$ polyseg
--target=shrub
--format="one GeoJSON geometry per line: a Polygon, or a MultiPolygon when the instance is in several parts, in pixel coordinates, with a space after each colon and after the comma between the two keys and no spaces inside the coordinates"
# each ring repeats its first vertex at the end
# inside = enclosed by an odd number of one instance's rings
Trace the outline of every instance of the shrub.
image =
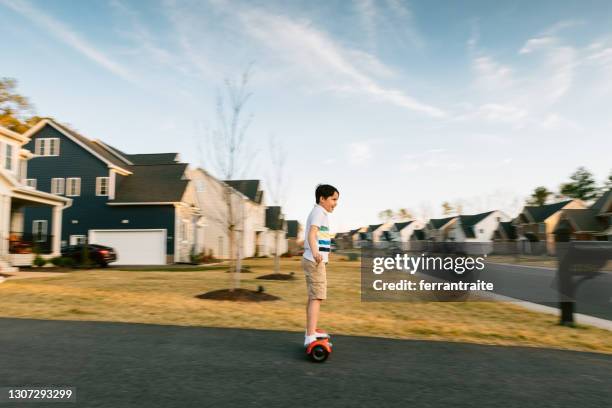
{"type": "Polygon", "coordinates": [[[37,267],[41,267],[45,265],[47,262],[47,260],[38,255],[37,254],[33,261],[33,265],[37,267]]]}
{"type": "Polygon", "coordinates": [[[61,257],[55,257],[50,260],[50,261],[54,266],[59,267],[63,266],[63,258],[61,257]]]}
{"type": "Polygon", "coordinates": [[[74,261],[72,258],[66,257],[55,257],[50,260],[50,261],[54,266],[59,267],[73,267],[74,265],[74,261]]]}
{"type": "Polygon", "coordinates": [[[354,252],[352,252],[347,254],[348,261],[358,261],[359,259],[359,254],[354,252]]]}
{"type": "Polygon", "coordinates": [[[73,267],[75,266],[75,262],[73,258],[67,257],[62,257],[62,266],[67,267],[73,267]]]}

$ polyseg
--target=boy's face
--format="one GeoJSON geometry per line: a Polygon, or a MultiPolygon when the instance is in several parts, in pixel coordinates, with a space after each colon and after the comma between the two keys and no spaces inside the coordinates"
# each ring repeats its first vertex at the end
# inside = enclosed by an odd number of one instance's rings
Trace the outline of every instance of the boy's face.
{"type": "Polygon", "coordinates": [[[339,197],[339,193],[335,191],[333,195],[326,198],[320,197],[319,200],[319,205],[320,205],[328,212],[333,212],[333,211],[337,205],[339,197]]]}

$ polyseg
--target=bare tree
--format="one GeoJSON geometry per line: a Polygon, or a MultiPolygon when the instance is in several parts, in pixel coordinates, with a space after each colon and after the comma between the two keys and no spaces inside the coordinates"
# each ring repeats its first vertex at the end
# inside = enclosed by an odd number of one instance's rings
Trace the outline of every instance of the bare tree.
{"type": "MultiPolygon", "coordinates": [[[[270,136],[269,145],[271,172],[269,176],[268,187],[273,204],[282,208],[283,204],[284,206],[287,181],[285,167],[286,166],[287,152],[282,143],[274,136],[270,136]]],[[[279,213],[279,219],[275,220],[274,233],[274,273],[280,273],[280,261],[279,246],[281,235],[283,231],[283,227],[284,221],[281,217],[281,213],[279,213]]]]}
{"type": "MultiPolygon", "coordinates": [[[[242,176],[246,171],[254,157],[247,145],[247,131],[252,120],[252,115],[245,113],[245,108],[252,94],[249,90],[249,84],[251,72],[250,66],[244,71],[239,80],[225,79],[223,89],[218,92],[216,99],[216,113],[214,126],[205,130],[205,141],[209,149],[202,149],[200,144],[199,149],[207,152],[211,166],[216,176],[222,180],[231,180],[242,176]]],[[[240,242],[244,241],[243,232],[245,217],[244,211],[245,205],[241,197],[228,183],[222,183],[224,208],[219,214],[208,214],[212,221],[221,223],[226,231],[229,243],[229,250],[230,270],[233,270],[233,289],[238,288],[240,283],[241,260],[243,256],[242,245],[237,245],[238,238],[237,233],[242,232],[240,236],[240,242]]]]}

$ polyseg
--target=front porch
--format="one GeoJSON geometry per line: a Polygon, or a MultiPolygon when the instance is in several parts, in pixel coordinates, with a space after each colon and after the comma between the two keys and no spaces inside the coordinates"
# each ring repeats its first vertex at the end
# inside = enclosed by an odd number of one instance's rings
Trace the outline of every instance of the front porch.
{"type": "Polygon", "coordinates": [[[61,254],[61,240],[62,210],[71,203],[70,199],[39,191],[29,187],[20,186],[5,192],[8,194],[0,195],[0,251],[1,267],[30,266],[37,253],[46,258],[52,258],[61,254]],[[24,210],[28,207],[51,207],[51,217],[49,221],[45,220],[37,224],[36,229],[31,233],[24,232],[24,210]]]}

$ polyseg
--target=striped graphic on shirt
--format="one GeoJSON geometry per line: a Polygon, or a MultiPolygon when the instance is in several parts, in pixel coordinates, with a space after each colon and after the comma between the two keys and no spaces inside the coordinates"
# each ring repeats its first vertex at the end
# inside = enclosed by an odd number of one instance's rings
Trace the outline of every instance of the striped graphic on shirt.
{"type": "Polygon", "coordinates": [[[332,236],[329,231],[329,228],[325,226],[321,226],[317,234],[319,251],[322,252],[330,252],[331,242],[331,238],[332,236]]]}

